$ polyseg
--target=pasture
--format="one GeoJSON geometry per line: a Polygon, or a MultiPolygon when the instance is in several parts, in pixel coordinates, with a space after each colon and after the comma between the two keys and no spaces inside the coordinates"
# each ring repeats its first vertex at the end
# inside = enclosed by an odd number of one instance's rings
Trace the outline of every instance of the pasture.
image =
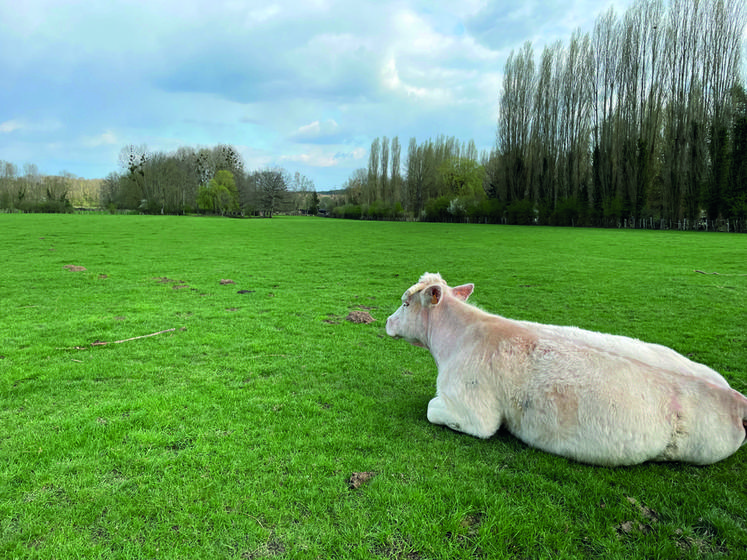
{"type": "Polygon", "coordinates": [[[426,407],[435,390],[436,369],[429,352],[385,336],[385,318],[398,307],[401,294],[425,271],[440,272],[451,285],[475,282],[471,303],[506,317],[583,327],[662,343],[721,372],[735,389],[747,394],[747,238],[743,235],[278,218],[266,220],[88,215],[0,215],[0,558],[366,558],[429,559],[476,558],[740,558],[747,549],[747,448],[708,468],[658,462],[625,468],[590,467],[529,448],[503,431],[485,442],[426,422],[426,407]],[[344,320],[351,311],[368,311],[376,320],[368,325],[344,320]]]}

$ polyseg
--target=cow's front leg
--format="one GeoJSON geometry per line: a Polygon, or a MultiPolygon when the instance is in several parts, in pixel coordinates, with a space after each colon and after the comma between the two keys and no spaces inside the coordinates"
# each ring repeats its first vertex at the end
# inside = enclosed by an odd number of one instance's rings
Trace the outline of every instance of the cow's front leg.
{"type": "Polygon", "coordinates": [[[430,423],[444,425],[454,430],[478,437],[483,438],[488,438],[494,434],[496,428],[492,429],[485,427],[473,413],[463,406],[459,406],[456,402],[445,399],[441,396],[437,396],[428,403],[427,417],[430,423]]]}
{"type": "Polygon", "coordinates": [[[449,409],[444,401],[441,397],[436,397],[431,399],[428,405],[427,416],[429,422],[440,425],[445,425],[457,431],[462,431],[461,425],[463,421],[449,409]]]}

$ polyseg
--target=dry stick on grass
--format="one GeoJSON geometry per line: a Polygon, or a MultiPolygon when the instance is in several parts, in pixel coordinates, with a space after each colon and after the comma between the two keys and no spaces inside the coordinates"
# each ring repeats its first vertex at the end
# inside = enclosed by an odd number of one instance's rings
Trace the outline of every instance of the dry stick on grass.
{"type": "Polygon", "coordinates": [[[747,276],[747,274],[723,274],[716,272],[707,272],[699,270],[695,270],[694,272],[706,275],[711,275],[732,276],[747,276]]]}
{"type": "MultiPolygon", "coordinates": [[[[110,342],[102,341],[96,341],[89,344],[92,346],[101,346],[111,344],[116,344],[136,340],[154,336],[169,332],[172,332],[177,330],[175,327],[170,329],[164,330],[157,332],[121,340],[114,341],[110,342]]],[[[76,346],[69,348],[55,348],[58,350],[83,350],[88,347],[76,346]]],[[[186,327],[182,327],[181,331],[182,330],[186,330],[186,327]]]]}
{"type": "Polygon", "coordinates": [[[102,341],[98,341],[91,343],[91,346],[98,346],[110,344],[116,344],[144,338],[150,337],[169,332],[172,332],[176,330],[176,328],[173,328],[149,334],[143,335],[121,340],[109,342],[102,341]]]}

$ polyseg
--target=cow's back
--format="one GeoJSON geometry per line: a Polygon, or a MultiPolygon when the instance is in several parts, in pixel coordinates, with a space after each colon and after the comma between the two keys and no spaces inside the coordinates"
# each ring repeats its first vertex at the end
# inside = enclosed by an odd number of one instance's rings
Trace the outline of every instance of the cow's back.
{"type": "Polygon", "coordinates": [[[697,376],[649,365],[635,359],[580,343],[556,338],[541,339],[536,347],[523,385],[517,387],[512,400],[516,409],[511,418],[507,418],[507,427],[518,437],[530,445],[584,462],[611,465],[635,464],[648,460],[682,460],[695,463],[710,463],[728,456],[740,446],[744,439],[744,429],[740,430],[740,413],[734,391],[697,376]]]}
{"type": "Polygon", "coordinates": [[[540,337],[566,341],[571,345],[587,346],[605,354],[616,355],[652,366],[680,373],[699,377],[711,383],[724,387],[730,387],[725,378],[717,372],[709,367],[691,360],[672,349],[661,345],[647,342],[625,336],[601,333],[574,327],[558,326],[527,322],[519,322],[538,333],[540,337]]]}

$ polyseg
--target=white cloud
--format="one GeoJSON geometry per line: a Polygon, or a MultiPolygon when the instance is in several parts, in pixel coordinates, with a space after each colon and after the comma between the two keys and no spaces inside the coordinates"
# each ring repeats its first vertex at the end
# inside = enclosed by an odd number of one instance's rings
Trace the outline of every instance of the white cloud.
{"type": "Polygon", "coordinates": [[[325,139],[337,134],[340,128],[337,122],[333,119],[328,119],[323,122],[316,120],[308,124],[301,126],[290,135],[289,139],[295,142],[313,142],[325,139]]]}
{"type": "MultiPolygon", "coordinates": [[[[434,87],[430,84],[437,83],[426,77],[415,68],[411,68],[410,75],[411,81],[407,82],[403,81],[398,71],[396,59],[392,56],[384,65],[381,74],[383,84],[394,93],[403,94],[415,104],[425,102],[436,105],[445,105],[454,101],[453,89],[447,87],[434,87]],[[412,85],[418,83],[428,82],[430,86],[412,85]]],[[[440,72],[437,68],[436,73],[440,72]]]]}
{"type": "Polygon", "coordinates": [[[17,119],[13,119],[0,123],[0,133],[10,133],[24,128],[23,122],[17,119]]]}
{"type": "Polygon", "coordinates": [[[112,131],[108,130],[96,136],[84,138],[82,144],[88,147],[96,147],[110,145],[117,145],[120,141],[119,139],[112,131]]]}
{"type": "Polygon", "coordinates": [[[273,167],[275,164],[275,156],[270,152],[266,150],[244,145],[237,144],[233,144],[241,156],[245,165],[245,168],[249,171],[273,167]]]}
{"type": "Polygon", "coordinates": [[[25,133],[47,133],[56,131],[62,128],[61,122],[55,119],[47,119],[36,121],[29,121],[25,119],[15,118],[0,123],[0,133],[4,133],[9,134],[17,131],[21,131],[25,133]]]}
{"type": "Polygon", "coordinates": [[[350,161],[354,162],[365,158],[367,153],[365,149],[361,148],[355,148],[345,151],[338,151],[327,148],[322,148],[314,147],[308,151],[303,153],[283,155],[280,160],[286,162],[290,162],[301,163],[308,166],[318,168],[334,167],[344,163],[348,166],[350,161]]]}
{"type": "Polygon", "coordinates": [[[285,155],[280,158],[283,161],[302,163],[314,167],[331,167],[336,165],[337,161],[334,156],[318,154],[303,153],[301,154],[285,155]]]}
{"type": "Polygon", "coordinates": [[[261,25],[272,19],[280,13],[280,7],[276,4],[270,4],[253,10],[251,8],[247,15],[247,19],[246,23],[250,26],[261,25]]]}

